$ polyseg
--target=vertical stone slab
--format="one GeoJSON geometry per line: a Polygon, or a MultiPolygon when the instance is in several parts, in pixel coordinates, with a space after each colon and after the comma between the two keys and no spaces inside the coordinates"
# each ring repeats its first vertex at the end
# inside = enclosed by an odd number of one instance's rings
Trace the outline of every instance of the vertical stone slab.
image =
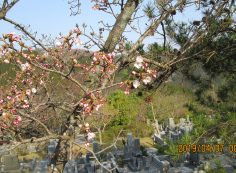
{"type": "Polygon", "coordinates": [[[3,156],[2,157],[2,164],[4,171],[8,172],[9,171],[19,171],[20,167],[19,161],[17,156],[15,155],[5,155],[3,156]]]}
{"type": "Polygon", "coordinates": [[[132,146],[133,138],[132,137],[132,133],[128,133],[127,136],[127,146],[132,146]]]}
{"type": "Polygon", "coordinates": [[[174,130],[176,126],[173,118],[169,118],[169,128],[172,130],[174,130]]]}
{"type": "Polygon", "coordinates": [[[133,141],[133,153],[136,154],[141,154],[140,151],[140,139],[139,138],[135,138],[133,141]]]}
{"type": "Polygon", "coordinates": [[[96,153],[100,151],[100,146],[98,142],[97,141],[93,141],[92,146],[93,144],[93,152],[96,153]]]}

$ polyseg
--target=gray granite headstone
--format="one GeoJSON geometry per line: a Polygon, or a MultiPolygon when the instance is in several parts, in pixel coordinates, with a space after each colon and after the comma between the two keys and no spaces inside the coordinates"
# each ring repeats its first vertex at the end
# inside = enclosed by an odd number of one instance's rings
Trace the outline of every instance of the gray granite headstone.
{"type": "Polygon", "coordinates": [[[180,118],[179,123],[180,126],[184,125],[186,121],[186,119],[184,118],[180,118]]]}
{"type": "Polygon", "coordinates": [[[133,140],[133,152],[137,157],[137,155],[141,155],[142,154],[140,150],[140,140],[141,139],[137,138],[133,140]]]}
{"type": "Polygon", "coordinates": [[[128,133],[127,136],[127,146],[131,146],[133,141],[132,134],[133,133],[128,133]]]}
{"type": "Polygon", "coordinates": [[[1,167],[3,168],[0,168],[7,172],[12,171],[17,171],[15,172],[19,171],[20,167],[19,161],[17,156],[13,155],[6,155],[2,156],[2,163],[1,167]]]}
{"type": "Polygon", "coordinates": [[[97,141],[93,141],[93,145],[92,143],[93,147],[93,152],[96,153],[100,151],[100,147],[97,141]]]}
{"type": "Polygon", "coordinates": [[[73,160],[69,160],[65,165],[63,172],[64,173],[77,173],[78,172],[77,167],[77,163],[73,160]]]}
{"type": "Polygon", "coordinates": [[[159,136],[160,135],[154,134],[153,139],[154,137],[154,142],[155,142],[160,145],[164,145],[165,144],[164,140],[159,136]]]}
{"type": "Polygon", "coordinates": [[[35,166],[33,169],[33,173],[47,173],[48,171],[48,164],[49,164],[48,160],[42,160],[40,161],[36,161],[35,166]]]}
{"type": "Polygon", "coordinates": [[[169,128],[172,130],[174,130],[176,126],[173,118],[169,118],[169,128]]]}

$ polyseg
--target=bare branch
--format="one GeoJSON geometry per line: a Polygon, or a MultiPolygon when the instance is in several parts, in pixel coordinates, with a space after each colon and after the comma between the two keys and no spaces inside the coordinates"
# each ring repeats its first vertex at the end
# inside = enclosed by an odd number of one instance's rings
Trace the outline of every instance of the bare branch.
{"type": "Polygon", "coordinates": [[[23,26],[8,18],[4,17],[2,19],[7,22],[11,23],[12,24],[16,27],[18,28],[23,32],[29,37],[43,49],[48,52],[47,48],[39,41],[30,33],[26,30],[24,26],[23,26]]]}
{"type": "Polygon", "coordinates": [[[45,130],[48,134],[49,135],[51,135],[52,134],[50,130],[46,127],[46,125],[36,118],[33,117],[28,114],[21,111],[17,111],[24,117],[30,119],[41,125],[45,130]]]}
{"type": "Polygon", "coordinates": [[[9,4],[8,0],[4,0],[2,7],[0,11],[0,20],[4,18],[9,10],[18,2],[20,1],[18,0],[14,0],[9,4]]]}

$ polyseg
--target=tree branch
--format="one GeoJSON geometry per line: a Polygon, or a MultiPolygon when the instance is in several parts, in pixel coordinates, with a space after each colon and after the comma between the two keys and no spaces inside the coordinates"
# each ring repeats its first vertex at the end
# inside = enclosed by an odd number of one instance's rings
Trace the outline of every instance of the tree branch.
{"type": "Polygon", "coordinates": [[[44,50],[48,52],[47,48],[41,43],[30,33],[26,30],[24,26],[23,26],[8,18],[6,18],[5,15],[2,19],[7,22],[8,22],[12,24],[16,27],[18,28],[34,41],[36,43],[44,50]]]}
{"type": "Polygon", "coordinates": [[[4,18],[9,10],[18,2],[20,1],[18,0],[14,0],[9,4],[8,5],[8,0],[4,0],[2,7],[0,11],[0,20],[4,18]]]}
{"type": "Polygon", "coordinates": [[[41,125],[45,130],[48,134],[49,135],[51,135],[52,134],[50,130],[47,128],[45,124],[44,124],[39,120],[33,117],[28,114],[21,111],[17,111],[24,117],[30,119],[41,125]]]}

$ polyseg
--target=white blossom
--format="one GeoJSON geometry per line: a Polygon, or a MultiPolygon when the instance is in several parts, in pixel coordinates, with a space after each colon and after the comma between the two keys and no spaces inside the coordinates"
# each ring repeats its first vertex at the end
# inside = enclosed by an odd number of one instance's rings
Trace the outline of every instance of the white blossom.
{"type": "Polygon", "coordinates": [[[44,81],[42,80],[41,79],[39,84],[42,85],[44,84],[44,81]]]}
{"type": "Polygon", "coordinates": [[[141,85],[140,84],[139,80],[135,80],[133,83],[133,87],[136,88],[137,88],[141,85]]]}
{"type": "Polygon", "coordinates": [[[31,90],[33,94],[34,92],[34,95],[37,91],[36,88],[32,88],[31,90]]]}
{"type": "Polygon", "coordinates": [[[90,141],[94,139],[95,138],[95,134],[91,132],[90,131],[87,135],[88,142],[89,141],[90,141]]]}
{"type": "Polygon", "coordinates": [[[78,38],[76,38],[75,37],[74,42],[77,46],[81,46],[83,44],[81,40],[78,38]]]}
{"type": "Polygon", "coordinates": [[[131,93],[127,90],[123,92],[126,94],[124,95],[129,95],[131,93]]]}
{"type": "Polygon", "coordinates": [[[21,64],[21,67],[22,71],[28,70],[30,67],[30,65],[27,61],[25,64],[21,64]]]}
{"type": "Polygon", "coordinates": [[[134,68],[135,66],[138,70],[139,69],[143,66],[142,63],[135,62],[134,64],[134,68]]]}
{"type": "Polygon", "coordinates": [[[143,83],[146,85],[151,82],[151,78],[152,77],[148,76],[147,77],[143,79],[143,83]]]}
{"type": "Polygon", "coordinates": [[[86,122],[85,127],[89,127],[89,124],[87,123],[86,122]]]}
{"type": "Polygon", "coordinates": [[[136,62],[141,63],[143,62],[143,57],[141,56],[137,56],[136,58],[136,62]]]}
{"type": "Polygon", "coordinates": [[[95,57],[93,57],[93,61],[97,61],[97,58],[95,57]]]}
{"type": "Polygon", "coordinates": [[[57,46],[61,46],[63,44],[58,40],[56,41],[55,42],[56,47],[57,46]]]}
{"type": "Polygon", "coordinates": [[[137,56],[136,59],[135,64],[134,62],[134,67],[137,67],[135,68],[140,69],[143,65],[143,57],[141,56],[137,56]]]}
{"type": "Polygon", "coordinates": [[[4,62],[8,64],[11,62],[7,59],[5,59],[4,62]]]}

